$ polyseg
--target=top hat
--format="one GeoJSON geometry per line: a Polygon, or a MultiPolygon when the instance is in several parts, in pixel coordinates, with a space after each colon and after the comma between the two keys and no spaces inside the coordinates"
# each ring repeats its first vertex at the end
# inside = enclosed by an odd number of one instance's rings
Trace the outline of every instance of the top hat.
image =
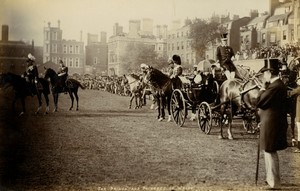
{"type": "Polygon", "coordinates": [[[221,39],[223,40],[227,40],[228,33],[225,33],[221,34],[221,39]]]}
{"type": "Polygon", "coordinates": [[[63,65],[63,60],[61,59],[60,58],[59,63],[62,63],[63,65]]]}
{"type": "Polygon", "coordinates": [[[278,73],[279,69],[280,63],[278,59],[272,58],[274,59],[265,59],[264,62],[264,66],[260,71],[260,72],[269,71],[267,70],[273,71],[277,71],[278,73]]]}
{"type": "Polygon", "coordinates": [[[173,55],[172,59],[174,62],[175,63],[179,65],[181,65],[181,59],[179,55],[173,55]]]}

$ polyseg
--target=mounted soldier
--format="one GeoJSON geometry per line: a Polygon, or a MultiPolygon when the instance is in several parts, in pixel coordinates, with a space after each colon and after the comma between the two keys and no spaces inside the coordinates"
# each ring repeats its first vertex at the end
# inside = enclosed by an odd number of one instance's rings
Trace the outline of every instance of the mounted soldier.
{"type": "Polygon", "coordinates": [[[32,95],[34,95],[36,93],[36,89],[38,82],[38,70],[36,66],[35,64],[34,66],[35,58],[31,53],[28,54],[27,65],[26,70],[23,75],[23,76],[30,85],[29,84],[29,88],[28,88],[32,95]]]}
{"type": "Polygon", "coordinates": [[[65,91],[66,93],[67,88],[66,87],[66,81],[68,77],[68,67],[64,65],[63,61],[61,60],[59,61],[60,67],[58,71],[58,75],[60,78],[60,83],[62,87],[64,93],[65,91]]]}

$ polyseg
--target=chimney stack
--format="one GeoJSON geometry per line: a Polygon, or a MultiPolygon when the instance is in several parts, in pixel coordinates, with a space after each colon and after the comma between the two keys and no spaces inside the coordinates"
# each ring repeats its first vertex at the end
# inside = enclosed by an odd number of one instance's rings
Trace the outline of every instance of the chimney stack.
{"type": "Polygon", "coordinates": [[[9,37],[9,29],[8,25],[2,25],[2,41],[7,42],[9,37]]]}

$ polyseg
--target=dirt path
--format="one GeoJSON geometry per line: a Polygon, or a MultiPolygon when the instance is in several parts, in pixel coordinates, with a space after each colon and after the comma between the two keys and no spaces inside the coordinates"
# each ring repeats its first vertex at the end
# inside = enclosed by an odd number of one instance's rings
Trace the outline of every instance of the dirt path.
{"type": "MultiPolygon", "coordinates": [[[[1,123],[0,136],[1,150],[1,185],[8,190],[193,190],[197,189],[204,190],[259,190],[264,184],[264,162],[261,154],[258,188],[254,186],[256,151],[257,147],[256,136],[246,134],[239,124],[235,124],[234,132],[235,140],[221,140],[217,139],[218,129],[214,128],[210,135],[206,135],[199,130],[195,122],[186,121],[184,128],[175,127],[174,123],[156,121],[156,112],[146,107],[139,110],[127,110],[129,97],[123,97],[100,91],[85,90],[79,92],[80,98],[79,111],[68,111],[70,100],[67,95],[61,95],[59,102],[59,112],[46,115],[33,115],[36,108],[36,98],[27,98],[28,113],[21,118],[11,115],[10,102],[7,92],[1,91],[1,111],[0,115],[1,123]]],[[[292,152],[294,148],[290,147],[283,151],[279,152],[282,178],[282,182],[285,189],[294,190],[300,188],[300,155],[292,152]]],[[[51,105],[53,110],[53,103],[51,99],[51,105]]]]}

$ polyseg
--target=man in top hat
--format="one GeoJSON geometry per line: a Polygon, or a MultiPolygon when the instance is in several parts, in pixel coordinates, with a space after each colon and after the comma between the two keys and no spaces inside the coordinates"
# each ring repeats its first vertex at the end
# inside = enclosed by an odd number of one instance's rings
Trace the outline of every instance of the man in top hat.
{"type": "Polygon", "coordinates": [[[66,90],[66,82],[68,75],[68,67],[64,65],[63,61],[60,58],[59,62],[60,66],[58,72],[58,76],[60,77],[60,81],[63,88],[63,92],[67,91],[66,90]]]}
{"type": "Polygon", "coordinates": [[[280,187],[280,183],[279,160],[277,151],[287,149],[287,129],[288,125],[287,120],[287,110],[285,101],[287,97],[287,90],[284,84],[279,77],[279,67],[280,63],[278,59],[266,59],[264,67],[259,71],[264,73],[263,74],[267,85],[262,86],[257,100],[257,104],[258,112],[260,119],[260,148],[264,153],[266,172],[266,181],[271,188],[276,188],[280,187]]]}
{"type": "Polygon", "coordinates": [[[141,70],[143,74],[147,72],[147,69],[150,67],[146,64],[142,63],[140,66],[141,70]]]}
{"type": "Polygon", "coordinates": [[[225,71],[224,72],[227,78],[227,79],[231,79],[235,78],[235,72],[236,68],[233,63],[232,61],[232,57],[235,55],[233,49],[229,46],[228,45],[228,41],[227,37],[228,33],[226,33],[221,35],[221,45],[217,47],[216,54],[217,61],[225,71]]]}

